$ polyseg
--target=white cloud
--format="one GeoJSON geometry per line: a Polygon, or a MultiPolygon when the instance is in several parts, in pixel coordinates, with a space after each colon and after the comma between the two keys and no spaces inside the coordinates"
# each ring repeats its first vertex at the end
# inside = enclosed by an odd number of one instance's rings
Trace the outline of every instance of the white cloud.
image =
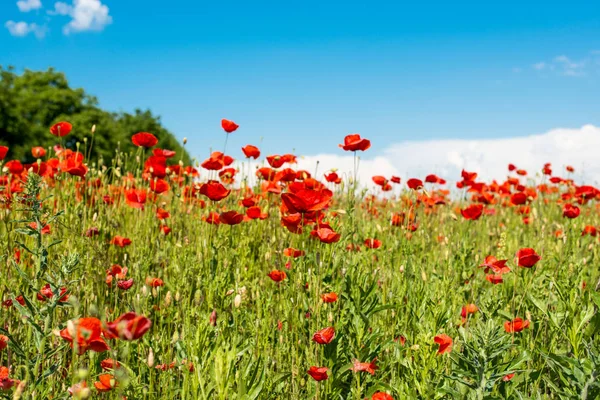
{"type": "Polygon", "coordinates": [[[598,60],[595,51],[590,51],[589,54],[576,61],[565,55],[559,55],[548,61],[543,61],[536,63],[531,66],[534,70],[541,72],[551,71],[555,74],[572,77],[582,77],[587,75],[590,70],[598,60]]]}
{"type": "Polygon", "coordinates": [[[87,31],[102,31],[105,26],[112,23],[112,18],[109,14],[109,8],[99,0],[73,0],[72,5],[62,2],[56,2],[54,6],[54,11],[50,14],[69,15],[72,19],[63,29],[64,34],[68,34],[87,31]]]}
{"type": "Polygon", "coordinates": [[[532,67],[537,70],[542,70],[546,67],[546,63],[544,62],[541,62],[534,64],[532,67]]]}
{"type": "MultiPolygon", "coordinates": [[[[402,176],[403,188],[407,179],[412,178],[424,179],[426,175],[434,173],[450,182],[455,182],[461,179],[461,169],[478,173],[480,179],[490,183],[492,179],[503,181],[508,175],[507,165],[513,162],[517,167],[527,170],[530,178],[535,178],[545,163],[550,162],[556,176],[566,177],[565,165],[571,165],[576,169],[575,180],[579,183],[599,184],[600,180],[600,162],[598,162],[598,149],[600,149],[600,127],[586,125],[578,129],[557,128],[542,134],[520,137],[493,139],[477,139],[473,140],[459,139],[417,141],[406,141],[391,145],[382,155],[371,158],[369,152],[359,153],[360,159],[358,177],[361,183],[373,187],[371,176],[382,175],[389,178],[393,175],[402,176]]],[[[317,178],[322,179],[324,174],[335,167],[344,179],[353,175],[353,155],[347,154],[321,154],[312,156],[298,157],[298,164],[293,168],[306,170],[314,174],[318,162],[317,178]]],[[[238,166],[241,172],[249,167],[238,166]]],[[[257,164],[252,163],[251,172],[257,164]]]]}
{"type": "Polygon", "coordinates": [[[8,30],[11,35],[17,37],[26,37],[29,33],[33,33],[36,37],[40,39],[45,36],[47,30],[45,26],[39,26],[34,23],[29,24],[29,23],[21,21],[22,22],[17,22],[10,20],[5,23],[5,26],[8,30]]]}
{"type": "Polygon", "coordinates": [[[41,8],[42,6],[41,0],[21,0],[17,1],[17,6],[21,12],[28,12],[32,10],[36,10],[41,8]]]}

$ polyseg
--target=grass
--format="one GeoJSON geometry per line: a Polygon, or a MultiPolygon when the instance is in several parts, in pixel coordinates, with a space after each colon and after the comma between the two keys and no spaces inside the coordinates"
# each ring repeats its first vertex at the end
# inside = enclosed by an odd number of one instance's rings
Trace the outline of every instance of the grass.
{"type": "MultiPolygon", "coordinates": [[[[308,217],[302,234],[293,234],[281,224],[282,196],[243,184],[219,203],[199,194],[189,195],[198,182],[184,174],[172,174],[169,192],[154,195],[143,177],[143,149],[136,155],[117,154],[109,165],[90,163],[85,178],[62,173],[41,178],[33,173],[6,174],[5,185],[17,190],[1,210],[2,301],[12,300],[12,306],[2,308],[2,333],[7,337],[8,347],[0,352],[0,365],[9,367],[9,377],[0,381],[11,388],[0,392],[0,398],[69,399],[68,388],[84,382],[88,389],[75,390],[74,398],[189,399],[377,399],[386,392],[395,399],[483,398],[597,398],[600,394],[598,375],[600,370],[598,237],[580,234],[586,225],[600,226],[597,200],[581,205],[581,216],[571,219],[563,217],[560,193],[574,190],[572,184],[553,185],[559,193],[537,189],[529,200],[529,224],[525,224],[517,206],[509,205],[508,195],[495,194],[494,214],[486,213],[476,220],[466,220],[460,213],[470,202],[466,193],[461,199],[444,196],[446,204],[428,205],[426,199],[438,192],[429,184],[424,191],[394,186],[395,195],[390,200],[355,194],[353,183],[327,184],[334,194],[330,204],[320,212],[341,237],[337,243],[324,243],[312,236],[308,217]],[[96,317],[105,324],[130,311],[150,319],[152,327],[137,340],[105,339],[111,350],[103,352],[85,351],[82,355],[58,334],[62,328],[74,335],[80,317],[96,317]],[[241,199],[254,195],[267,218],[251,220],[232,226],[205,223],[208,213],[236,210],[244,215],[241,199]],[[508,261],[502,284],[491,284],[480,265],[489,254],[508,261]],[[106,283],[107,272],[114,263],[129,268],[124,279],[134,279],[128,291],[106,283]],[[542,258],[531,268],[518,267],[515,255],[521,248],[533,248],[542,258]],[[149,193],[142,210],[127,203],[125,193],[134,186],[149,193]],[[326,327],[335,328],[335,336],[329,344],[316,344],[312,334],[326,327]],[[504,323],[518,317],[531,322],[522,332],[506,333],[504,323]],[[451,350],[440,355],[434,338],[444,333],[453,339],[451,350]],[[311,366],[327,368],[328,379],[315,381],[307,372],[311,366]],[[109,243],[117,234],[130,239],[132,244],[123,248],[109,243]],[[36,296],[47,282],[54,294],[42,302],[36,296]],[[369,363],[376,359],[374,372],[357,371],[356,362],[369,363]],[[291,247],[305,251],[299,258],[285,257],[284,249],[291,247]],[[268,275],[272,270],[285,271],[286,278],[276,283],[268,275]],[[474,303],[478,309],[463,320],[460,309],[474,303]],[[339,296],[337,302],[325,303],[320,296],[333,291],[339,296]],[[119,362],[118,368],[103,369],[100,362],[109,358],[119,362]],[[380,239],[381,248],[368,249],[365,239],[380,239]],[[161,222],[155,215],[159,206],[171,215],[161,222]],[[391,224],[393,214],[406,214],[399,227],[391,224]],[[165,285],[153,287],[151,278],[159,278],[165,285]],[[42,235],[43,223],[49,224],[52,232],[42,235]],[[60,288],[67,288],[68,300],[63,302],[60,288]],[[98,235],[85,235],[92,226],[98,229],[98,235]],[[172,229],[166,236],[160,229],[163,224],[172,229]],[[360,246],[360,251],[347,250],[348,245],[360,246]],[[22,294],[24,306],[16,300],[22,294]]],[[[217,178],[216,172],[203,171],[200,181],[217,178]]]]}

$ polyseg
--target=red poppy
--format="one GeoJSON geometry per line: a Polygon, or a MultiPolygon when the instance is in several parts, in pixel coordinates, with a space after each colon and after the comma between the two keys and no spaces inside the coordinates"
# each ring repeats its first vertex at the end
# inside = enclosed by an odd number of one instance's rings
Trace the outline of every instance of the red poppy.
{"type": "Polygon", "coordinates": [[[323,329],[316,332],[313,336],[312,340],[319,344],[329,344],[335,337],[335,329],[332,327],[328,327],[323,329]]]}
{"type": "MultiPolygon", "coordinates": [[[[41,301],[45,302],[45,301],[54,297],[54,293],[50,285],[51,284],[45,284],[40,290],[37,294],[36,296],[39,301],[41,301]]],[[[65,293],[67,292],[67,288],[66,287],[62,287],[59,292],[60,296],[59,301],[61,302],[65,302],[69,299],[69,295],[65,293]]]]}
{"type": "Polygon", "coordinates": [[[272,168],[279,168],[286,162],[284,158],[282,156],[278,155],[271,155],[266,157],[267,161],[272,168]]]}
{"type": "Polygon", "coordinates": [[[508,164],[508,170],[511,172],[517,169],[517,167],[513,164],[508,164]]]}
{"type": "Polygon", "coordinates": [[[145,281],[148,286],[155,288],[164,286],[164,282],[162,279],[153,277],[147,277],[145,281]]]}
{"type": "Polygon", "coordinates": [[[155,156],[167,158],[171,158],[175,156],[176,154],[176,152],[171,150],[165,149],[161,149],[157,148],[153,150],[153,153],[155,156]]]}
{"type": "Polygon", "coordinates": [[[167,211],[161,208],[158,208],[156,212],[156,216],[159,220],[163,220],[168,218],[170,217],[170,213],[167,211]]]}
{"type": "Polygon", "coordinates": [[[219,215],[219,221],[224,224],[229,225],[235,225],[239,224],[243,221],[244,217],[244,215],[239,213],[235,211],[226,211],[228,212],[224,212],[219,215]]]}
{"type": "Polygon", "coordinates": [[[103,352],[110,349],[105,340],[101,337],[102,331],[102,324],[100,320],[96,318],[91,317],[87,318],[81,318],[67,325],[67,327],[60,331],[60,336],[65,340],[71,343],[72,348],[74,339],[77,344],[77,350],[80,355],[89,350],[96,352],[103,352]]]}
{"type": "Polygon", "coordinates": [[[468,305],[462,307],[461,312],[461,316],[462,318],[466,318],[469,314],[473,314],[477,312],[479,310],[477,306],[476,305],[471,303],[472,304],[466,304],[468,305]]]}
{"type": "Polygon", "coordinates": [[[8,152],[9,148],[5,146],[0,146],[0,161],[4,160],[8,152]]]}
{"type": "Polygon", "coordinates": [[[339,233],[337,233],[330,228],[328,227],[322,227],[324,228],[320,228],[315,231],[313,231],[316,237],[318,237],[321,242],[324,243],[334,243],[339,241],[341,236],[339,233]]]}
{"type": "Polygon", "coordinates": [[[98,376],[99,381],[94,382],[94,385],[98,392],[106,392],[110,391],[117,386],[117,382],[114,376],[110,374],[102,374],[98,376]]]}
{"type": "Polygon", "coordinates": [[[100,365],[103,370],[114,370],[120,367],[121,365],[119,362],[109,358],[101,361],[100,365]]]}
{"type": "Polygon", "coordinates": [[[203,217],[203,221],[213,225],[219,225],[220,223],[219,218],[219,214],[215,212],[210,212],[208,216],[203,217]]]}
{"type": "Polygon", "coordinates": [[[394,400],[392,396],[390,394],[383,392],[377,392],[372,395],[371,400],[394,400]]]}
{"type": "Polygon", "coordinates": [[[257,159],[260,155],[260,151],[256,146],[252,145],[247,145],[241,148],[246,158],[250,158],[257,159]]]}
{"type": "Polygon", "coordinates": [[[285,271],[273,270],[268,274],[267,275],[275,282],[280,282],[287,278],[285,271]]]}
{"type": "Polygon", "coordinates": [[[396,184],[400,184],[401,182],[401,178],[397,176],[392,176],[390,180],[392,182],[396,184]]]}
{"type": "Polygon", "coordinates": [[[6,163],[5,166],[11,174],[16,175],[20,174],[24,171],[24,167],[22,163],[18,160],[11,160],[6,163]]]}
{"type": "Polygon", "coordinates": [[[113,337],[128,341],[136,340],[142,337],[150,328],[152,324],[150,320],[133,312],[129,312],[122,315],[114,321],[107,324],[107,333],[113,337]]]}
{"type": "Polygon", "coordinates": [[[341,183],[342,180],[340,176],[334,171],[328,174],[325,174],[325,178],[327,182],[338,184],[341,183]]]}
{"type": "MultiPolygon", "coordinates": [[[[47,224],[43,224],[43,226],[41,230],[41,234],[43,235],[50,234],[51,232],[51,226],[47,224]]],[[[38,227],[36,223],[36,222],[31,222],[29,225],[30,228],[37,231],[38,227]]]]}
{"type": "Polygon", "coordinates": [[[463,217],[467,220],[475,220],[479,219],[483,212],[483,204],[473,204],[461,210],[461,213],[463,217]]]}
{"type": "Polygon", "coordinates": [[[130,245],[133,242],[128,238],[127,238],[120,236],[116,235],[118,236],[114,236],[110,242],[110,244],[112,244],[123,248],[130,245]]]}
{"type": "Polygon", "coordinates": [[[353,365],[350,369],[354,372],[363,372],[361,371],[367,372],[372,375],[374,375],[376,370],[379,368],[376,364],[377,359],[376,357],[373,361],[369,362],[362,363],[356,359],[353,360],[353,365]]]}
{"type": "Polygon", "coordinates": [[[349,134],[344,139],[344,144],[340,144],[339,147],[346,151],[365,151],[370,148],[371,144],[368,139],[361,138],[359,134],[349,134]]]}
{"type": "Polygon", "coordinates": [[[567,164],[566,169],[567,171],[571,173],[575,172],[575,170],[572,166],[568,165],[567,164]]]}
{"type": "Polygon", "coordinates": [[[199,192],[203,195],[214,201],[219,201],[225,198],[230,194],[230,190],[226,189],[220,182],[213,181],[212,180],[202,185],[199,192]]]}
{"type": "Polygon", "coordinates": [[[0,390],[6,391],[7,390],[11,389],[15,384],[19,384],[20,382],[16,380],[9,378],[9,371],[8,367],[0,366],[0,390]]]}
{"type": "Polygon", "coordinates": [[[563,210],[563,217],[565,217],[571,219],[577,218],[580,214],[580,209],[578,206],[568,203],[564,205],[563,210]]]}
{"type": "Polygon", "coordinates": [[[586,226],[585,226],[582,232],[582,236],[589,235],[594,237],[597,236],[598,232],[597,228],[593,226],[589,225],[588,225],[586,226]]]}
{"type": "Polygon", "coordinates": [[[266,219],[269,215],[265,213],[262,213],[260,207],[258,206],[253,206],[246,209],[246,215],[251,219],[266,219]]]}
{"type": "Polygon", "coordinates": [[[443,354],[451,351],[452,350],[453,340],[451,337],[445,334],[441,334],[434,337],[434,342],[438,344],[439,348],[437,354],[443,354]]]}
{"type": "Polygon", "coordinates": [[[289,247],[291,248],[285,248],[283,252],[284,256],[289,257],[297,258],[305,255],[305,252],[302,250],[296,249],[289,247]]]}
{"type": "Polygon", "coordinates": [[[480,267],[485,267],[485,271],[486,273],[490,270],[497,274],[504,274],[510,272],[510,268],[506,264],[507,260],[497,260],[494,256],[488,255],[482,264],[480,264],[480,267]]]}
{"type": "Polygon", "coordinates": [[[321,367],[311,366],[307,372],[315,381],[322,381],[328,379],[328,375],[327,372],[328,368],[326,367],[321,367]]]}
{"type": "Polygon", "coordinates": [[[123,290],[127,290],[131,288],[133,286],[134,282],[133,278],[132,278],[128,280],[122,280],[117,282],[117,285],[119,289],[123,290]]]}
{"type": "Polygon", "coordinates": [[[417,190],[423,187],[423,183],[420,179],[412,178],[407,181],[407,185],[410,189],[417,190]]]}
{"type": "Polygon", "coordinates": [[[40,146],[36,146],[31,149],[31,154],[32,152],[33,157],[37,158],[41,158],[45,156],[46,154],[46,149],[40,146]]]}
{"type": "Polygon", "coordinates": [[[150,189],[154,192],[158,194],[164,193],[168,191],[169,191],[170,187],[168,183],[165,180],[161,179],[152,179],[150,182],[150,189]]]}
{"type": "Polygon", "coordinates": [[[522,192],[519,192],[512,194],[510,198],[511,204],[516,205],[522,205],[526,203],[528,199],[526,193],[522,192]]]}
{"type": "Polygon", "coordinates": [[[226,119],[222,119],[221,124],[222,128],[228,133],[231,133],[235,131],[239,128],[239,125],[238,125],[232,121],[226,119]]]}
{"type": "Polygon", "coordinates": [[[50,133],[55,136],[59,137],[63,137],[67,135],[71,132],[72,128],[72,125],[68,122],[62,121],[64,122],[59,122],[53,125],[50,129],[50,133]]]}
{"type": "Polygon", "coordinates": [[[506,321],[504,324],[504,328],[507,333],[516,333],[520,332],[524,329],[529,328],[530,322],[531,321],[525,320],[525,322],[522,318],[518,317],[510,321],[506,321]]]}
{"type": "Polygon", "coordinates": [[[126,191],[125,195],[126,199],[126,203],[131,207],[143,210],[147,197],[146,191],[138,189],[131,189],[126,191]]]}
{"type": "Polygon", "coordinates": [[[9,339],[8,337],[4,335],[0,335],[0,351],[4,350],[8,345],[9,339]]]}
{"type": "Polygon", "coordinates": [[[493,284],[499,284],[503,283],[503,279],[502,275],[493,274],[489,274],[487,275],[486,276],[486,280],[493,284]]]}
{"type": "Polygon", "coordinates": [[[375,184],[382,187],[386,185],[388,181],[384,176],[382,176],[376,175],[378,176],[373,176],[372,179],[375,184]]]}
{"type": "Polygon", "coordinates": [[[522,267],[529,268],[533,267],[541,258],[535,251],[534,249],[530,248],[521,248],[516,254],[518,261],[518,265],[522,267]]]}
{"type": "Polygon", "coordinates": [[[381,247],[382,243],[380,240],[376,239],[372,239],[368,238],[370,239],[365,239],[364,243],[367,248],[376,249],[377,249],[381,247]]]}
{"type": "Polygon", "coordinates": [[[158,143],[158,139],[152,133],[144,132],[140,132],[132,135],[132,142],[135,146],[139,147],[150,148],[154,146],[158,143]]]}
{"type": "Polygon", "coordinates": [[[333,292],[329,292],[331,293],[326,293],[321,295],[321,298],[324,303],[333,303],[337,301],[338,300],[338,296],[337,293],[333,292]]]}
{"type": "Polygon", "coordinates": [[[504,382],[508,382],[509,381],[513,378],[515,374],[513,373],[505,375],[502,379],[504,382]]]}
{"type": "Polygon", "coordinates": [[[330,190],[326,189],[318,190],[306,189],[302,189],[294,193],[283,193],[281,196],[283,202],[290,212],[304,214],[304,213],[320,211],[329,205],[333,194],[330,190]]]}

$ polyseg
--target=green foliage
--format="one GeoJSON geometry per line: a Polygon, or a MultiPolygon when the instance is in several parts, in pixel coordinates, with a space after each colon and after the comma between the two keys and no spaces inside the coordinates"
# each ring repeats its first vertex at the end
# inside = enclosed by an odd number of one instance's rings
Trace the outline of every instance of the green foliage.
{"type": "Polygon", "coordinates": [[[13,69],[0,67],[0,145],[7,145],[10,149],[9,158],[32,162],[31,148],[35,146],[50,147],[56,143],[56,138],[49,134],[49,129],[55,122],[66,121],[73,123],[74,130],[65,138],[64,145],[68,148],[75,150],[78,142],[90,160],[101,158],[111,160],[115,155],[115,150],[119,149],[126,153],[135,149],[130,140],[133,134],[144,131],[153,133],[159,140],[158,147],[177,151],[177,158],[189,164],[191,158],[172,133],[163,127],[159,117],[154,115],[148,110],[136,110],[132,113],[114,113],[101,109],[96,98],[86,93],[83,89],[70,87],[65,75],[51,68],[46,71],[37,71],[25,70],[20,76],[13,69]],[[95,124],[95,133],[90,132],[95,124]]]}

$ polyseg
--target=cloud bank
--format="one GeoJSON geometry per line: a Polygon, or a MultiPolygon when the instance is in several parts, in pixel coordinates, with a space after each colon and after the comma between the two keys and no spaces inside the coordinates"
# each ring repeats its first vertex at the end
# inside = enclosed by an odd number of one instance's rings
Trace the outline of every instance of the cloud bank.
{"type": "Polygon", "coordinates": [[[34,23],[21,22],[17,22],[10,20],[5,23],[5,27],[9,30],[10,35],[17,37],[24,37],[31,33],[33,33],[36,37],[40,39],[44,37],[46,33],[46,28],[43,26],[39,26],[34,23]]]}
{"type": "MultiPolygon", "coordinates": [[[[566,176],[565,165],[572,165],[576,170],[574,178],[578,183],[598,184],[600,180],[600,127],[586,125],[578,129],[558,128],[542,134],[513,138],[468,140],[460,139],[416,141],[404,141],[392,145],[381,155],[369,158],[369,151],[360,154],[358,177],[361,183],[371,185],[371,176],[376,175],[383,175],[389,178],[393,175],[402,177],[403,184],[409,178],[424,178],[427,174],[434,173],[450,182],[460,181],[460,174],[462,169],[478,173],[480,178],[486,181],[494,179],[503,180],[508,176],[507,165],[511,163],[529,172],[528,177],[535,178],[545,163],[550,162],[555,176],[566,176]]],[[[322,178],[323,174],[334,168],[346,178],[353,175],[353,157],[350,153],[341,155],[333,154],[323,154],[299,157],[295,169],[304,169],[312,173],[317,172],[317,177],[322,178]]]]}

